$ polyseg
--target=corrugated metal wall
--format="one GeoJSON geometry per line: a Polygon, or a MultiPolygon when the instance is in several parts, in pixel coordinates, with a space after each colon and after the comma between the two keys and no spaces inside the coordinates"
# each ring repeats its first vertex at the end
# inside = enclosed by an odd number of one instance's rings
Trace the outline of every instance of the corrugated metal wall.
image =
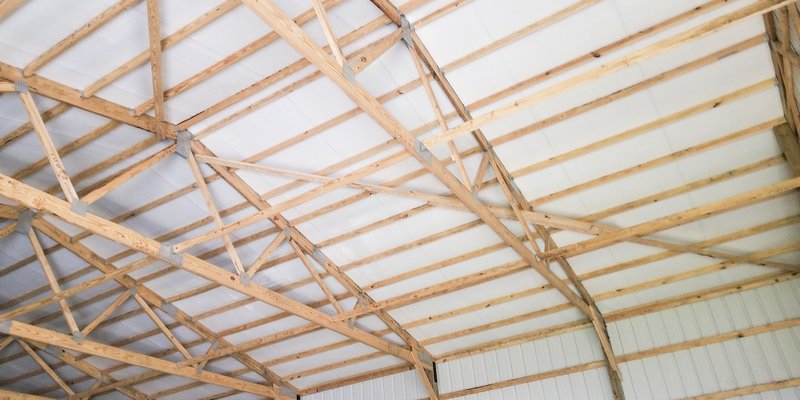
{"type": "MultiPolygon", "coordinates": [[[[785,328],[647,357],[636,353],[695,340],[748,329],[800,317],[800,279],[775,284],[610,323],[608,329],[617,356],[633,358],[620,364],[627,399],[677,399],[800,377],[800,327],[785,328]]],[[[444,394],[603,360],[602,352],[592,329],[582,329],[557,336],[549,337],[438,364],[440,392],[444,394]]],[[[466,400],[565,399],[613,399],[605,368],[596,368],[459,397],[466,400]]],[[[386,377],[304,397],[316,400],[374,399],[411,400],[427,397],[413,370],[402,374],[386,377]]],[[[789,388],[738,397],[745,399],[800,399],[800,388],[789,388]]]]}
{"type": "MultiPolygon", "coordinates": [[[[795,327],[693,348],[621,364],[624,379],[623,383],[627,396],[638,399],[681,398],[781,380],[800,376],[800,328],[795,327]]],[[[723,297],[620,321],[609,325],[609,334],[617,354],[627,354],[763,325],[800,317],[799,280],[794,280],[723,297]]],[[[800,398],[799,389],[792,398],[800,398]]]]}
{"type": "Polygon", "coordinates": [[[405,400],[426,398],[427,394],[415,371],[411,370],[402,373],[379,378],[363,382],[310,395],[302,396],[303,400],[375,400],[379,399],[394,400],[405,400]]]}
{"type": "MultiPolygon", "coordinates": [[[[447,393],[555,370],[595,361],[603,360],[603,353],[592,329],[588,328],[557,336],[537,340],[439,364],[438,369],[440,392],[447,393]]],[[[536,398],[591,398],[602,399],[613,399],[605,370],[596,369],[506,388],[489,397],[482,396],[477,398],[519,399],[536,398]]]]}

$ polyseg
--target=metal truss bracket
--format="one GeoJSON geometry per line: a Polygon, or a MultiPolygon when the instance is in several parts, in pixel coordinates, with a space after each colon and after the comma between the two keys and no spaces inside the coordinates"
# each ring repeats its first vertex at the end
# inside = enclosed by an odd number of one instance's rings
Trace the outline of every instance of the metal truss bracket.
{"type": "Polygon", "coordinates": [[[158,308],[168,315],[174,319],[176,319],[179,311],[177,307],[176,308],[173,304],[166,302],[165,302],[158,308]]]}
{"type": "Polygon", "coordinates": [[[56,358],[60,358],[62,355],[63,350],[62,348],[55,345],[49,344],[42,349],[42,350],[48,354],[56,358]]]}
{"type": "Polygon", "coordinates": [[[280,394],[291,398],[299,398],[299,395],[293,390],[287,387],[281,385],[280,390],[280,394]]]}
{"type": "Polygon", "coordinates": [[[311,253],[312,258],[321,264],[328,262],[327,258],[315,244],[314,246],[311,253]]]}
{"type": "Polygon", "coordinates": [[[17,80],[14,82],[15,88],[15,90],[21,93],[28,93],[29,91],[29,85],[26,81],[22,80],[17,80]]]}
{"type": "Polygon", "coordinates": [[[413,145],[416,153],[420,155],[423,162],[427,165],[431,165],[433,156],[432,154],[424,144],[423,142],[418,139],[414,139],[413,145]]]}
{"type": "Polygon", "coordinates": [[[72,333],[73,339],[77,342],[81,342],[85,337],[80,331],[73,331],[72,333]]]}
{"type": "Polygon", "coordinates": [[[422,364],[427,367],[428,365],[433,366],[434,364],[433,360],[432,359],[429,355],[424,352],[423,352],[418,349],[413,350],[417,353],[417,357],[422,364]]]}
{"type": "Polygon", "coordinates": [[[402,35],[401,39],[409,49],[413,47],[413,38],[412,29],[411,25],[404,14],[401,14],[400,19],[401,23],[400,26],[402,30],[402,35]]]}
{"type": "Polygon", "coordinates": [[[284,230],[284,234],[287,240],[292,238],[292,232],[290,227],[286,227],[284,230]]]}
{"type": "Polygon", "coordinates": [[[349,64],[345,63],[344,63],[342,67],[344,76],[350,83],[355,84],[356,84],[356,80],[355,73],[349,64]]]}
{"type": "Polygon", "coordinates": [[[70,205],[70,210],[75,213],[81,216],[85,216],[85,215],[88,210],[89,206],[90,205],[78,199],[72,199],[70,205]]]}
{"type": "Polygon", "coordinates": [[[25,235],[30,231],[32,225],[33,219],[36,215],[35,211],[28,209],[20,211],[17,215],[17,220],[14,232],[25,235]]]}
{"type": "Polygon", "coordinates": [[[0,320],[0,332],[1,332],[7,335],[10,330],[11,324],[9,320],[0,320]]]}
{"type": "Polygon", "coordinates": [[[239,276],[241,283],[245,285],[245,286],[249,286],[250,282],[251,282],[250,277],[247,273],[243,271],[243,272],[240,273],[239,276]]]}
{"type": "Polygon", "coordinates": [[[191,151],[191,143],[195,136],[188,130],[182,130],[177,132],[176,137],[176,153],[180,156],[184,158],[188,159],[189,155],[191,151]]]}
{"type": "Polygon", "coordinates": [[[159,255],[175,265],[179,266],[183,265],[183,253],[176,253],[173,248],[172,244],[168,243],[163,243],[160,248],[160,251],[159,255]]]}

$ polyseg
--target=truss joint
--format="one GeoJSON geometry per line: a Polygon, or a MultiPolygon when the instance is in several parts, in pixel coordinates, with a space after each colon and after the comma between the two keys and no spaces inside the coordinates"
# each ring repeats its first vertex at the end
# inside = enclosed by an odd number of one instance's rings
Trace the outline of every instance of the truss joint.
{"type": "Polygon", "coordinates": [[[15,90],[20,93],[29,93],[29,85],[26,81],[22,80],[15,80],[14,83],[15,90]]]}
{"type": "Polygon", "coordinates": [[[408,48],[413,48],[413,38],[412,27],[410,23],[404,14],[400,14],[400,27],[402,30],[402,35],[401,39],[408,48]]]}
{"type": "Polygon", "coordinates": [[[194,135],[188,130],[179,130],[176,135],[176,153],[187,160],[191,151],[191,144],[194,139],[194,135]]]}
{"type": "Polygon", "coordinates": [[[163,243],[160,247],[160,251],[159,255],[163,258],[176,265],[181,266],[183,265],[183,253],[177,253],[174,248],[172,244],[167,243],[163,243]]]}
{"type": "Polygon", "coordinates": [[[33,219],[37,214],[34,210],[28,209],[20,211],[17,215],[17,222],[14,231],[15,232],[23,235],[27,235],[30,230],[32,226],[33,219]]]}

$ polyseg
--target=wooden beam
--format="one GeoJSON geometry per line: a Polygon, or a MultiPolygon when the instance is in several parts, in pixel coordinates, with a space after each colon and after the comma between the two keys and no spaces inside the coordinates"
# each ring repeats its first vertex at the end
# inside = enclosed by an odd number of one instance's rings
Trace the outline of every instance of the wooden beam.
{"type": "Polygon", "coordinates": [[[131,293],[128,289],[119,296],[89,323],[85,326],[81,332],[84,337],[86,337],[103,321],[107,318],[121,306],[130,297],[131,293]]]}
{"type": "Polygon", "coordinates": [[[140,0],[119,0],[115,4],[108,8],[98,15],[87,22],[75,31],[44,52],[26,66],[23,70],[23,75],[27,77],[33,75],[44,66],[82,40],[96,31],[107,23],[137,4],[140,0]]]}
{"type": "MultiPolygon", "coordinates": [[[[419,75],[425,92],[434,111],[435,116],[441,130],[444,131],[448,130],[446,119],[442,113],[441,108],[429,81],[428,77],[416,48],[416,44],[412,39],[412,43],[407,43],[407,47],[411,56],[414,65],[419,75]]],[[[462,177],[463,184],[468,187],[472,186],[470,179],[465,167],[459,151],[454,142],[451,140],[447,142],[451,157],[462,177]]]]}
{"type": "Polygon", "coordinates": [[[262,385],[205,371],[199,371],[191,367],[182,367],[168,361],[127,350],[110,346],[85,339],[78,341],[66,335],[47,329],[11,320],[0,326],[0,331],[6,334],[15,336],[24,340],[36,341],[128,364],[200,381],[267,397],[275,397],[275,392],[272,387],[262,385]]]}
{"type": "Polygon", "coordinates": [[[260,269],[266,261],[283,242],[286,237],[285,231],[280,231],[277,236],[273,239],[265,249],[253,262],[246,272],[249,277],[253,277],[260,269]]]}
{"type": "Polygon", "coordinates": [[[23,340],[18,338],[17,341],[23,349],[40,367],[44,371],[69,395],[76,394],[63,380],[36,352],[23,340]]]}
{"type": "Polygon", "coordinates": [[[67,222],[130,248],[170,264],[241,293],[255,298],[275,307],[354,339],[358,340],[372,347],[410,362],[411,356],[408,350],[360,330],[349,326],[345,323],[332,321],[328,315],[259,285],[247,285],[241,282],[241,278],[194,256],[185,253],[178,257],[162,250],[161,244],[139,233],[89,213],[80,215],[72,211],[67,203],[30,186],[15,180],[0,173],[0,195],[16,201],[28,208],[53,214],[67,222]]]}
{"type": "MultiPolygon", "coordinates": [[[[224,0],[222,3],[215,6],[196,19],[161,40],[161,46],[162,52],[178,43],[182,40],[236,8],[239,4],[239,0],[224,0]]],[[[150,49],[148,45],[148,48],[105,75],[93,83],[85,87],[82,92],[84,96],[88,98],[93,96],[98,92],[120,78],[148,62],[150,55],[150,49]]],[[[142,112],[133,114],[140,115],[145,114],[142,112]]]]}
{"type": "Polygon", "coordinates": [[[311,0],[316,15],[333,55],[342,68],[347,64],[346,59],[340,48],[335,34],[330,24],[327,13],[321,0],[311,0]]]}
{"type": "Polygon", "coordinates": [[[800,386],[800,378],[792,378],[782,380],[743,387],[701,395],[686,398],[685,400],[712,400],[725,399],[770,391],[774,391],[791,387],[800,386]]]}
{"type": "Polygon", "coordinates": [[[162,69],[162,54],[160,28],[160,23],[159,0],[146,0],[147,8],[149,46],[149,57],[151,69],[151,75],[155,114],[156,126],[156,137],[160,140],[166,139],[166,133],[164,125],[165,118],[164,111],[164,93],[162,69]]]}
{"type": "MultiPolygon", "coordinates": [[[[278,229],[289,230],[298,245],[314,258],[326,271],[330,275],[339,281],[347,291],[357,299],[369,305],[375,301],[367,294],[346,274],[298,230],[293,227],[286,218],[278,214],[270,219],[278,229]]],[[[262,211],[274,208],[264,198],[266,196],[260,196],[240,178],[234,173],[224,168],[214,167],[215,171],[253,206],[262,211]]],[[[424,349],[418,346],[418,341],[397,323],[395,319],[385,312],[379,312],[375,314],[388,326],[390,330],[399,336],[411,347],[429,356],[431,355],[424,349]]],[[[204,155],[214,157],[213,153],[199,142],[195,141],[193,145],[194,150],[204,155]]],[[[378,166],[383,165],[379,161],[378,166]]]]}
{"type": "MultiPolygon", "coordinates": [[[[32,123],[30,121],[23,124],[2,137],[0,140],[0,150],[18,138],[23,136],[33,129],[32,123]]],[[[71,109],[70,105],[64,103],[60,103],[55,106],[41,113],[40,115],[43,121],[46,122],[62,114],[67,110],[71,109]]]]}
{"type": "Polygon", "coordinates": [[[261,209],[256,213],[205,233],[183,241],[172,246],[174,252],[179,253],[186,251],[190,248],[221,236],[225,235],[252,224],[272,218],[279,214],[296,206],[316,198],[320,195],[345,186],[373,173],[377,170],[396,164],[405,158],[405,153],[399,152],[390,155],[368,165],[351,172],[343,176],[277,204],[273,205],[267,209],[261,209]]]}
{"type": "MultiPolygon", "coordinates": [[[[193,153],[190,151],[187,157],[187,160],[196,183],[205,201],[209,213],[212,217],[217,228],[220,228],[224,225],[212,196],[193,153]]],[[[228,253],[235,270],[241,277],[246,273],[236,250],[231,240],[229,235],[225,234],[222,238],[225,247],[228,253]]]]}
{"type": "Polygon", "coordinates": [[[344,311],[340,304],[338,302],[333,294],[324,282],[319,273],[313,265],[308,259],[302,249],[299,247],[295,241],[290,239],[288,242],[315,281],[337,313],[343,313],[344,311]]]}
{"type": "Polygon", "coordinates": [[[28,1],[26,0],[2,0],[0,3],[0,23],[6,18],[15,12],[15,11],[28,1]]]}
{"type": "Polygon", "coordinates": [[[573,256],[581,254],[622,241],[633,236],[645,235],[688,223],[713,215],[779,196],[796,189],[800,186],[800,176],[728,198],[680,212],[671,215],[623,229],[607,234],[603,234],[595,238],[545,252],[546,257],[560,256],[573,256]]]}
{"type": "MultiPolygon", "coordinates": [[[[105,117],[114,120],[151,132],[156,132],[156,120],[148,115],[132,116],[130,110],[119,105],[96,97],[84,98],[79,91],[54,81],[35,75],[28,77],[23,77],[21,72],[13,66],[0,62],[0,79],[25,82],[30,90],[44,96],[105,117]]],[[[174,128],[170,126],[168,133],[170,138],[175,138],[174,128]]]]}
{"type": "MultiPolygon", "coordinates": [[[[45,255],[41,245],[33,229],[30,229],[27,234],[36,256],[43,270],[47,280],[54,294],[57,295],[61,292],[59,285],[50,264],[45,255]]],[[[74,336],[80,334],[80,330],[77,324],[66,300],[62,299],[57,301],[58,302],[68,326],[74,336]]]]}
{"type": "MultiPolygon", "coordinates": [[[[67,289],[54,292],[51,296],[39,299],[33,302],[24,305],[12,310],[0,313],[0,320],[7,319],[12,319],[39,309],[55,302],[63,302],[68,298],[89,289],[100,285],[113,279],[117,279],[140,268],[150,264],[154,261],[149,258],[144,258],[112,271],[95,278],[88,280],[67,289]]],[[[39,252],[37,250],[37,258],[39,252]]]]}
{"type": "Polygon", "coordinates": [[[187,360],[191,359],[192,356],[163,322],[160,317],[156,314],[150,306],[137,292],[133,294],[134,299],[145,313],[156,325],[183,357],[187,360]]]}
{"type": "Polygon", "coordinates": [[[17,90],[16,86],[13,82],[1,81],[0,82],[0,93],[7,92],[14,92],[17,90]]]}
{"type": "MultiPolygon", "coordinates": [[[[611,226],[563,217],[558,215],[537,212],[526,207],[521,213],[527,222],[552,228],[591,234],[595,235],[615,232],[620,229],[611,226]]],[[[688,245],[676,244],[666,241],[637,237],[627,240],[636,243],[677,251],[700,254],[708,257],[721,258],[729,261],[776,267],[792,271],[799,270],[795,266],[760,260],[756,260],[740,255],[734,255],[712,250],[694,248],[688,245]]],[[[418,191],[411,191],[392,187],[369,184],[358,182],[352,182],[347,185],[352,188],[375,193],[382,193],[421,200],[436,206],[460,210],[469,210],[466,206],[456,198],[430,194],[418,191]]],[[[197,156],[198,160],[214,165],[267,173],[280,176],[291,177],[311,182],[333,182],[336,178],[269,167],[263,165],[222,159],[209,156],[197,156]]],[[[511,208],[498,206],[487,206],[496,217],[504,219],[511,219],[516,218],[516,214],[511,208]]]]}
{"type": "Polygon", "coordinates": [[[800,177],[800,144],[797,133],[792,131],[788,123],[784,123],[773,128],[773,131],[785,158],[795,177],[800,177]]]}
{"type": "Polygon", "coordinates": [[[346,77],[333,59],[316,46],[304,32],[276,6],[272,2],[265,0],[244,0],[243,2],[267,23],[302,55],[319,68],[322,72],[342,89],[352,100],[389,133],[410,153],[419,161],[438,179],[443,183],[463,202],[490,227],[511,247],[577,307],[588,314],[588,307],[569,287],[564,284],[521,243],[491,212],[474,198],[472,192],[467,188],[440,163],[425,147],[420,145],[406,128],[401,125],[381,104],[360,87],[356,85],[346,77]]]}
{"type": "MultiPolygon", "coordinates": [[[[113,382],[116,380],[111,376],[104,373],[99,369],[88,362],[80,359],[71,353],[59,348],[55,346],[49,346],[40,342],[30,340],[30,344],[40,349],[57,358],[67,365],[72,367],[97,380],[96,384],[100,382],[113,382]]],[[[119,387],[116,390],[133,399],[138,400],[149,400],[150,398],[137,390],[130,388],[125,388],[119,387]]],[[[83,399],[86,397],[81,397],[79,392],[76,396],[69,396],[83,399]]]]}
{"type": "Polygon", "coordinates": [[[794,2],[796,0],[763,0],[729,13],[638,50],[618,59],[586,71],[531,94],[518,99],[511,104],[499,107],[447,131],[430,137],[423,142],[429,146],[443,142],[474,130],[488,123],[527,108],[544,100],[579,86],[587,82],[595,80],[663,53],[671,49],[699,38],[733,23],[740,21],[755,15],[761,15],[794,2]]]}
{"type": "MultiPolygon", "coordinates": [[[[161,309],[172,316],[176,321],[188,328],[208,342],[218,342],[221,347],[230,347],[230,343],[184,312],[174,307],[169,307],[169,302],[136,280],[127,276],[116,278],[117,282],[129,289],[134,287],[138,294],[150,303],[161,309]]],[[[33,226],[59,244],[87,262],[96,269],[106,274],[114,272],[117,268],[106,260],[96,254],[85,246],[51,224],[41,219],[36,219],[33,226]]],[[[234,358],[251,370],[271,382],[283,382],[279,377],[245,354],[232,354],[234,358]]],[[[131,252],[123,254],[129,256],[135,253],[131,252]]]]}
{"type": "Polygon", "coordinates": [[[82,197],[82,201],[87,204],[92,204],[110,192],[126,183],[136,176],[147,170],[176,151],[176,145],[169,145],[167,147],[140,161],[123,171],[82,197]]]}
{"type": "Polygon", "coordinates": [[[52,400],[52,398],[29,394],[23,393],[15,392],[1,388],[0,389],[0,398],[8,400],[52,400]]]}
{"type": "Polygon", "coordinates": [[[63,164],[55,146],[48,132],[32,97],[29,91],[26,89],[19,92],[19,96],[28,115],[31,123],[42,145],[45,154],[65,195],[65,198],[71,203],[78,200],[78,195],[63,164]]]}

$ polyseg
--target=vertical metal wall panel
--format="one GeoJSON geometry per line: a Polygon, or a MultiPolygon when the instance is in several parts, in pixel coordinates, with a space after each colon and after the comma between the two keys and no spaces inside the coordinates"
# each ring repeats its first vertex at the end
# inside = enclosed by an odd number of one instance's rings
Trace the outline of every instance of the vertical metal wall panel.
{"type": "MultiPolygon", "coordinates": [[[[592,330],[588,328],[561,335],[498,349],[438,364],[440,381],[440,391],[444,393],[476,387],[531,375],[602,359],[602,352],[592,330]]],[[[558,386],[564,386],[563,380],[558,380],[558,386]]]]}
{"type": "MultiPolygon", "coordinates": [[[[672,353],[622,363],[623,385],[627,396],[638,399],[672,399],[718,392],[791,378],[800,376],[800,328],[795,327],[683,350],[672,353]]],[[[800,281],[794,280],[722,297],[615,322],[609,325],[609,332],[618,354],[628,354],[739,330],[800,317],[800,281]]]]}
{"type": "Polygon", "coordinates": [[[415,371],[411,370],[396,374],[362,382],[318,393],[303,396],[303,400],[374,400],[378,399],[395,400],[414,400],[427,397],[427,393],[418,378],[415,371]]]}
{"type": "MultiPolygon", "coordinates": [[[[762,384],[800,376],[800,326],[691,348],[622,363],[623,386],[628,399],[677,399],[762,384]]],[[[618,356],[686,342],[800,317],[800,278],[776,284],[614,322],[608,325],[610,339],[618,356]]],[[[440,392],[446,393],[483,386],[604,359],[599,343],[593,330],[587,328],[567,333],[489,351],[437,364],[440,392]]],[[[459,397],[459,400],[586,399],[613,399],[606,368],[599,368],[459,397]]],[[[427,396],[414,370],[403,373],[303,397],[314,400],[359,400],[363,399],[414,400],[427,396]]],[[[742,399],[800,399],[800,387],[736,397],[742,399]]]]}

